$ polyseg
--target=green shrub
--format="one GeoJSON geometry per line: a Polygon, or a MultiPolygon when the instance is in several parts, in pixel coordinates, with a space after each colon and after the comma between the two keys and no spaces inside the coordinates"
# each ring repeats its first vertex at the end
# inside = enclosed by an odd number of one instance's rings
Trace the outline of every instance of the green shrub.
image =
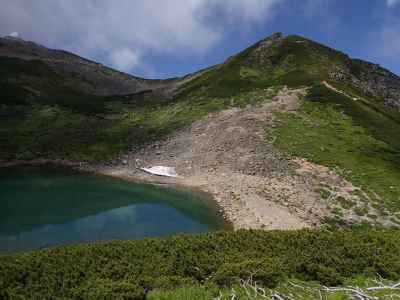
{"type": "Polygon", "coordinates": [[[202,286],[194,285],[196,286],[190,286],[172,290],[165,291],[159,290],[154,291],[149,294],[146,299],[149,300],[210,300],[214,298],[213,292],[207,289],[202,286]]]}
{"type": "Polygon", "coordinates": [[[145,300],[145,292],[143,288],[133,283],[126,281],[114,281],[106,279],[96,279],[94,280],[90,280],[81,287],[76,289],[72,289],[72,295],[74,299],[103,300],[109,299],[128,300],[145,300]]]}
{"type": "Polygon", "coordinates": [[[270,258],[266,258],[258,260],[251,260],[238,263],[226,263],[221,266],[218,270],[212,277],[217,284],[221,286],[230,286],[233,284],[238,283],[240,279],[247,279],[251,277],[253,280],[267,287],[275,287],[282,278],[284,274],[283,267],[280,261],[276,259],[270,258]]]}
{"type": "Polygon", "coordinates": [[[246,279],[254,272],[253,279],[261,282],[267,286],[272,286],[286,278],[295,278],[314,281],[324,284],[341,284],[346,279],[359,275],[374,276],[378,274],[389,279],[398,280],[400,276],[400,230],[363,227],[350,230],[320,231],[305,230],[297,231],[250,231],[222,232],[191,236],[178,236],[162,239],[147,239],[135,241],[124,241],[62,247],[32,252],[0,256],[0,294],[4,299],[36,296],[42,299],[74,298],[94,296],[112,295],[116,297],[122,297],[127,294],[140,298],[143,291],[148,292],[157,289],[168,290],[193,285],[218,285],[226,286],[240,279],[246,279]]]}
{"type": "Polygon", "coordinates": [[[311,264],[311,265],[307,267],[307,275],[311,277],[309,278],[315,279],[319,280],[318,281],[330,286],[334,286],[339,284],[343,282],[343,278],[334,267],[326,266],[319,264],[311,264]]]}

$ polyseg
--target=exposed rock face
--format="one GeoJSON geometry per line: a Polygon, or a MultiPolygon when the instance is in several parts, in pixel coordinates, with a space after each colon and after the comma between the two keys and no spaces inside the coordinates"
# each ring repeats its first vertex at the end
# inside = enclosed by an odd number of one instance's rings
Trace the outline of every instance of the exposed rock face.
{"type": "MultiPolygon", "coordinates": [[[[244,66],[256,69],[269,74],[274,74],[277,70],[283,74],[295,71],[308,72],[312,75],[322,76],[324,80],[328,79],[325,70],[329,73],[330,79],[339,82],[352,86],[359,90],[366,95],[381,101],[388,107],[400,109],[400,77],[385,69],[376,64],[357,59],[352,59],[346,54],[323,45],[299,36],[284,37],[281,33],[276,33],[244,51],[248,51],[242,63],[244,66]],[[319,69],[310,70],[308,65],[315,65],[320,64],[319,69]]],[[[233,56],[230,60],[236,59],[233,56]]]]}
{"type": "Polygon", "coordinates": [[[254,46],[255,48],[249,55],[246,59],[244,63],[247,65],[252,66],[256,65],[261,66],[269,65],[271,56],[273,55],[273,51],[272,47],[273,45],[277,46],[284,38],[283,33],[276,33],[261,41],[254,46]]]}
{"type": "Polygon", "coordinates": [[[365,95],[384,100],[384,105],[400,109],[400,77],[381,67],[379,65],[356,59],[352,59],[347,66],[338,68],[330,74],[331,79],[348,84],[350,84],[361,90],[365,95]]]}

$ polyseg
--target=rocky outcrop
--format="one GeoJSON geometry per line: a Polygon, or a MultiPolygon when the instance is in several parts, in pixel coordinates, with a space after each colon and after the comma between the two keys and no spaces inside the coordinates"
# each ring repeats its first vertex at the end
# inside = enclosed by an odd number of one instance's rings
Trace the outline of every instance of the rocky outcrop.
{"type": "Polygon", "coordinates": [[[386,106],[394,108],[400,109],[400,77],[381,67],[379,65],[356,59],[351,60],[349,59],[347,66],[339,66],[333,71],[330,74],[331,79],[350,85],[352,85],[358,89],[367,96],[382,100],[386,106]]]}
{"type": "Polygon", "coordinates": [[[273,47],[271,46],[276,46],[280,44],[284,38],[283,33],[275,33],[254,45],[252,50],[244,61],[244,65],[251,66],[264,67],[271,64],[271,58],[274,54],[273,47]]]}

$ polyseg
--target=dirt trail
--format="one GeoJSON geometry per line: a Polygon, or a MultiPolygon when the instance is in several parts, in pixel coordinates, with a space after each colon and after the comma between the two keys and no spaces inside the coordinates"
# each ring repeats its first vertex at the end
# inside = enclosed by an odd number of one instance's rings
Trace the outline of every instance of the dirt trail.
{"type": "Polygon", "coordinates": [[[323,85],[324,85],[329,89],[330,89],[347,97],[355,101],[359,100],[359,98],[351,96],[343,91],[338,89],[331,85],[327,82],[326,81],[322,81],[323,85]]]}

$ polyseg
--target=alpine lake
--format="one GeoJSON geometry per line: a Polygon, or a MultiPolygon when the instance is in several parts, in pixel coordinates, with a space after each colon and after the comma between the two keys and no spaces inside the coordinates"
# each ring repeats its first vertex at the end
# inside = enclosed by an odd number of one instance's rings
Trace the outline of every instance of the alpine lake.
{"type": "Polygon", "coordinates": [[[218,208],[209,195],[191,190],[145,184],[133,183],[105,176],[99,176],[58,167],[37,167],[26,166],[15,168],[0,168],[0,253],[31,250],[61,245],[115,240],[138,239],[149,237],[158,237],[176,234],[194,234],[226,229],[228,226],[218,212],[218,208]]]}

